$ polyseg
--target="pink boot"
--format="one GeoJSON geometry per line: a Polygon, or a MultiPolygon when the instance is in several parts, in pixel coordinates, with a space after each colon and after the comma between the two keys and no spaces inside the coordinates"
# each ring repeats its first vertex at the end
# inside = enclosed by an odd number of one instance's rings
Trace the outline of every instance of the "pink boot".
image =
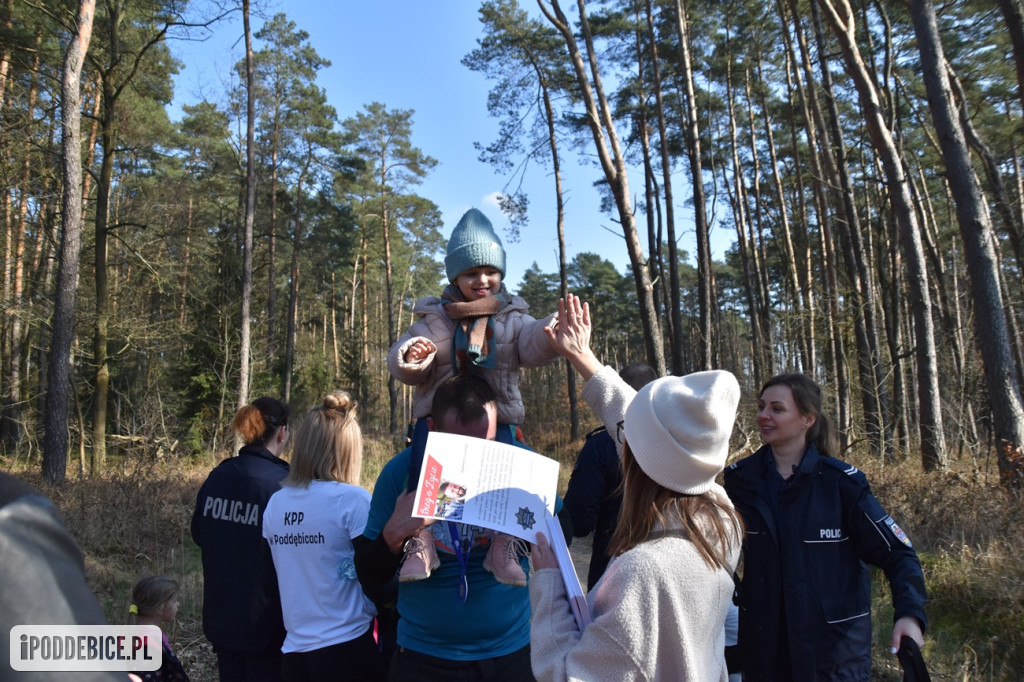
{"type": "Polygon", "coordinates": [[[403,561],[399,575],[399,582],[408,582],[422,580],[428,578],[433,570],[441,564],[434,546],[432,529],[427,526],[406,541],[403,561]]]}
{"type": "Polygon", "coordinates": [[[519,562],[519,554],[525,554],[527,549],[523,540],[507,534],[495,532],[491,540],[491,543],[483,563],[483,568],[492,573],[498,581],[504,584],[523,587],[527,585],[526,576],[519,562]]]}

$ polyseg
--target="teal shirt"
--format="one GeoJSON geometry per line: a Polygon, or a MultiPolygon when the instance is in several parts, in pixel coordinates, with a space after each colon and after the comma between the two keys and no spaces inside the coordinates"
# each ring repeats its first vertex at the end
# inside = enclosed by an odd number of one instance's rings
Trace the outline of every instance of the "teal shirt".
{"type": "MultiPolygon", "coordinates": [[[[490,531],[481,527],[453,523],[463,538],[463,547],[470,546],[467,570],[468,594],[464,604],[457,594],[462,571],[452,548],[448,522],[439,521],[433,525],[435,547],[441,563],[426,580],[399,583],[398,602],[399,619],[397,645],[425,654],[449,660],[468,661],[507,655],[529,645],[530,609],[528,588],[505,585],[499,582],[482,566],[490,541],[490,531]]],[[[392,514],[397,497],[405,490],[411,449],[406,449],[387,462],[376,482],[364,535],[367,539],[375,540],[392,514]]],[[[528,563],[525,557],[520,561],[528,574],[528,563]]]]}

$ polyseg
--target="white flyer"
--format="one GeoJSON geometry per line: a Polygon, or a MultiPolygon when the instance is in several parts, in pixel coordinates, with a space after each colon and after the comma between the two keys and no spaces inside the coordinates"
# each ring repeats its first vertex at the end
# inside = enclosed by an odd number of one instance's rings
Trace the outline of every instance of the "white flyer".
{"type": "Polygon", "coordinates": [[[413,515],[422,518],[433,518],[480,526],[512,535],[535,543],[537,531],[545,531],[545,517],[554,515],[559,463],[555,460],[517,446],[471,437],[431,431],[427,439],[417,490],[413,515]]]}

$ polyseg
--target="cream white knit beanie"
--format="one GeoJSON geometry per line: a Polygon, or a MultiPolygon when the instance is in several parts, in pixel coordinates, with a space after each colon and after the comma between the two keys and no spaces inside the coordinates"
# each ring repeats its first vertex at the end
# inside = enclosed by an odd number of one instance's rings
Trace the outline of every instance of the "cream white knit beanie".
{"type": "Polygon", "coordinates": [[[740,394],[740,387],[734,375],[724,369],[693,373],[682,377],[663,377],[649,384],[639,391],[626,410],[623,427],[630,449],[641,468],[652,480],[669,489],[686,494],[700,494],[710,489],[716,476],[724,467],[740,394]]]}

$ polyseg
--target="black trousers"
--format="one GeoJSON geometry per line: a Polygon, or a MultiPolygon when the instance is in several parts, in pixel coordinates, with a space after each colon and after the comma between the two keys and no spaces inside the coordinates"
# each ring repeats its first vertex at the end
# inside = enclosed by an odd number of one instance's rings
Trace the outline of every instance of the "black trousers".
{"type": "Polygon", "coordinates": [[[457,682],[535,682],[530,661],[530,647],[528,645],[519,650],[507,655],[473,661],[453,661],[432,656],[400,647],[396,651],[389,670],[389,682],[437,682],[441,680],[457,682]]]}
{"type": "Polygon", "coordinates": [[[282,656],[280,651],[268,653],[245,653],[220,649],[216,649],[218,669],[220,682],[282,682],[281,667],[282,656]]]}
{"type": "Polygon", "coordinates": [[[380,682],[383,678],[383,663],[372,633],[372,625],[365,633],[353,640],[306,652],[293,652],[284,654],[282,664],[284,682],[308,682],[332,680],[340,682],[380,682]]]}

